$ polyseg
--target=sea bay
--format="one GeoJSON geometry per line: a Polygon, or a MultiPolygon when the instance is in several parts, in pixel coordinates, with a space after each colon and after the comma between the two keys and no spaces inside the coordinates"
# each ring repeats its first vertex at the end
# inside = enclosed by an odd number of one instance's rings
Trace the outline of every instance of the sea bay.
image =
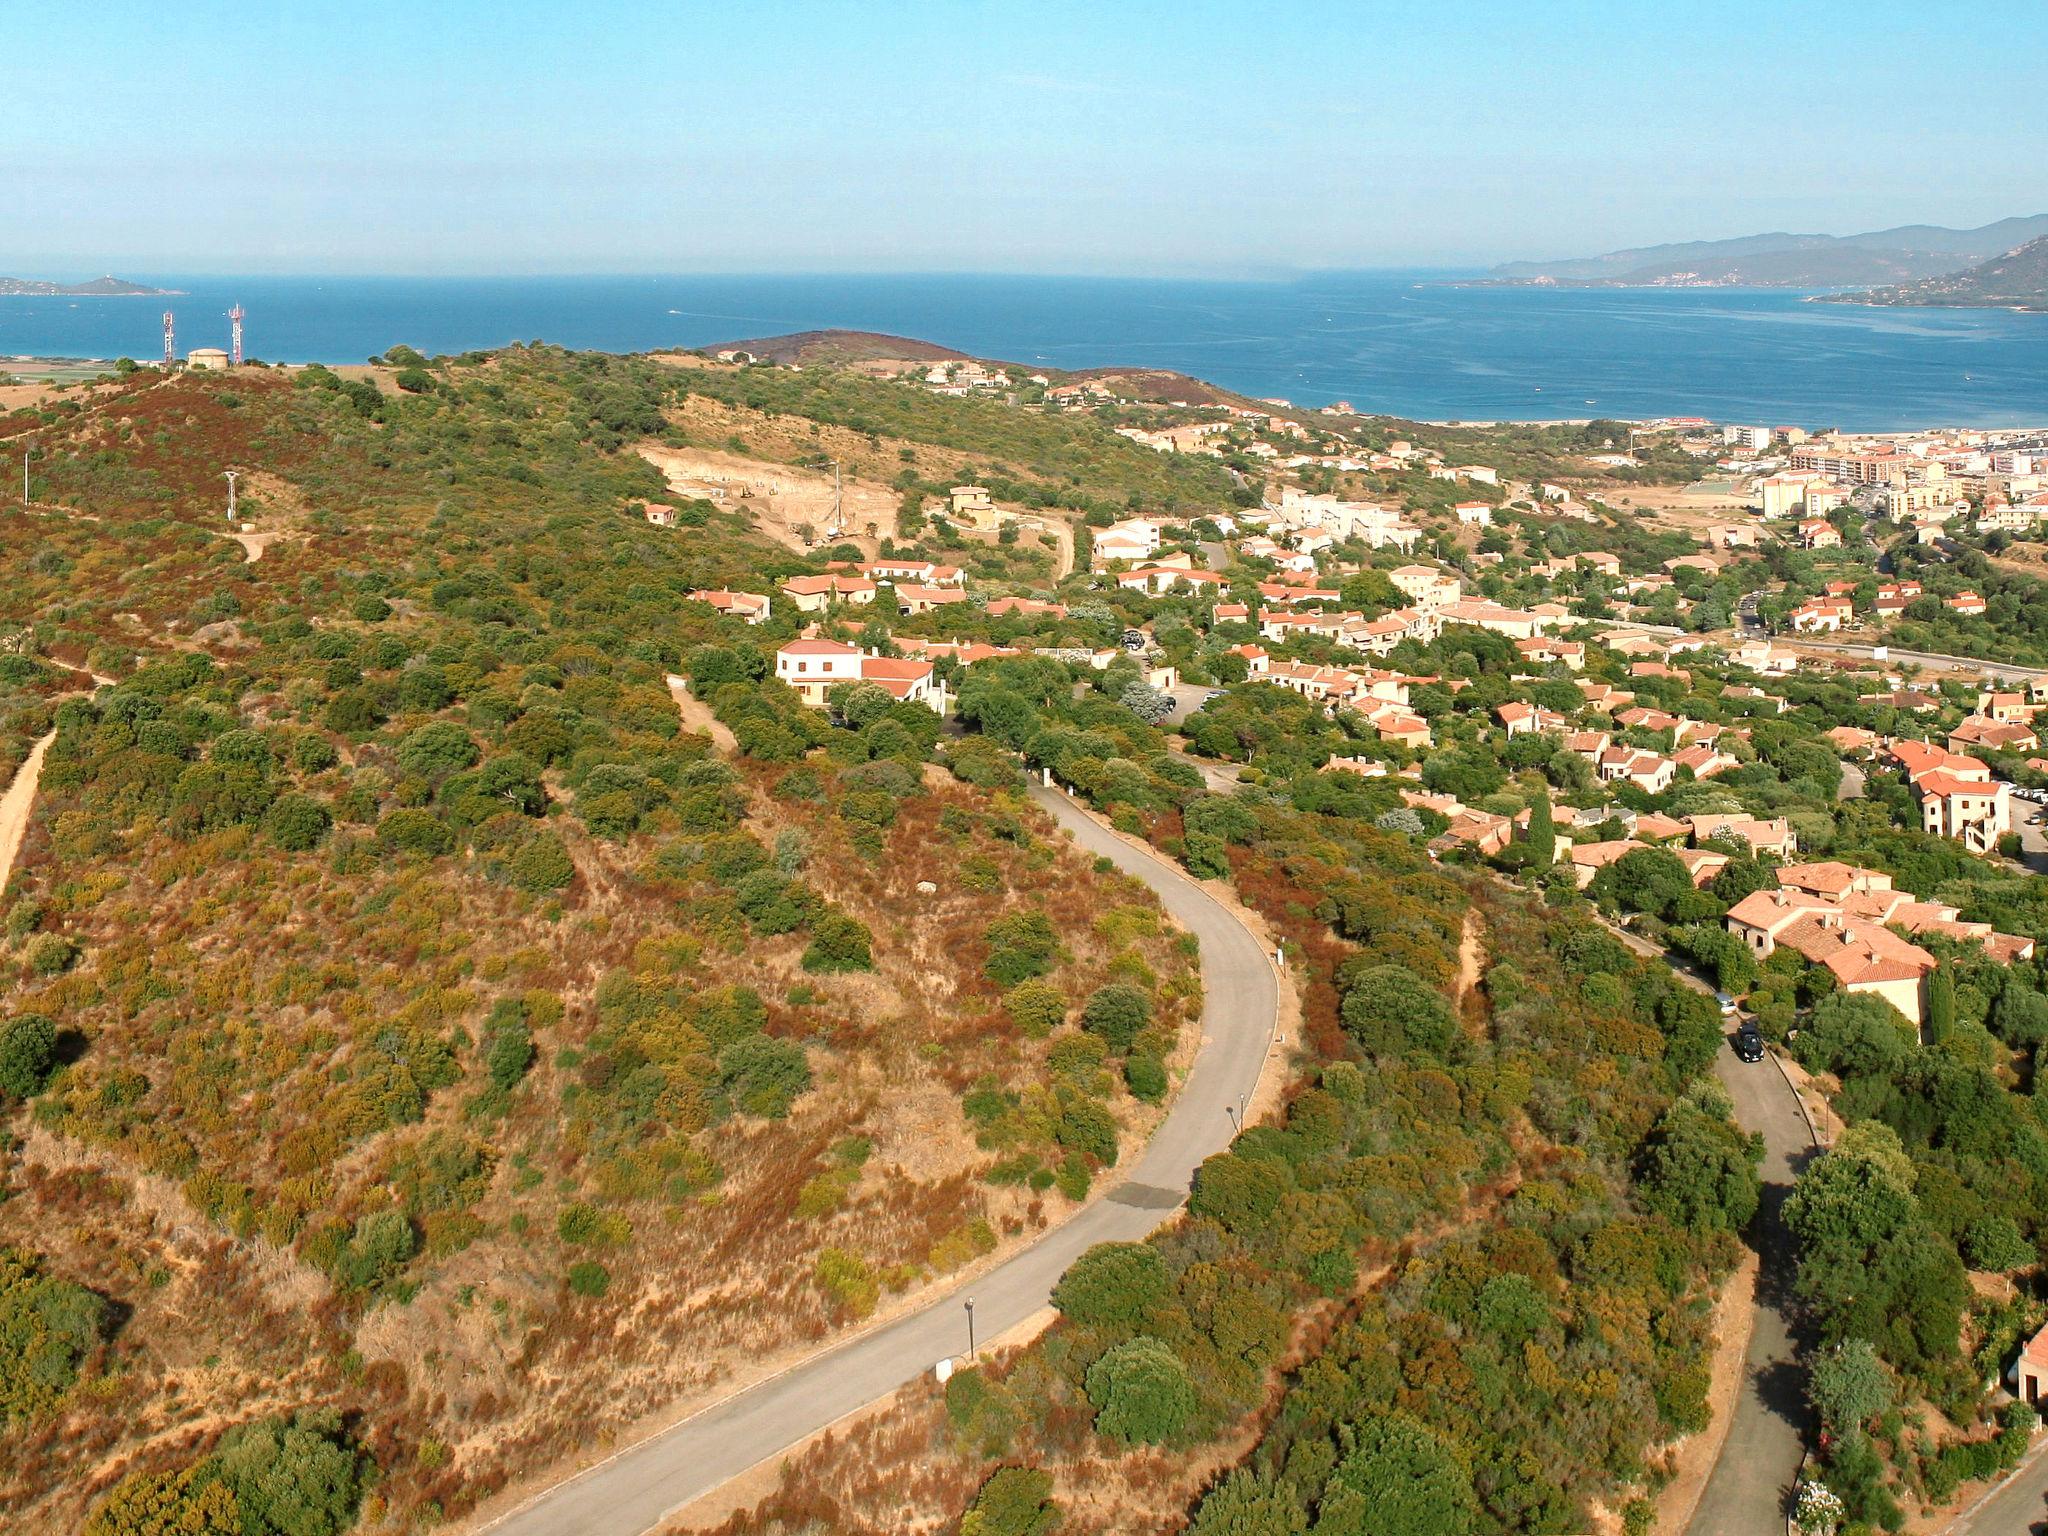
{"type": "Polygon", "coordinates": [[[400,341],[430,353],[466,351],[530,339],[619,352],[682,348],[801,330],[840,328],[898,333],[1017,363],[1059,369],[1112,366],[1176,369],[1254,396],[1443,421],[1689,415],[1869,431],[1935,425],[2048,425],[2048,315],[1988,310],[1901,309],[1814,303],[1795,291],[1727,288],[1584,290],[1455,286],[1442,273],[1371,271],[1260,281],[953,275],[504,277],[500,278],[123,276],[185,292],[172,298],[0,298],[0,355],[155,359],[160,354],[162,310],[176,314],[178,351],[226,344],[229,307],[245,307],[249,355],[272,361],[358,362],[400,341]]]}

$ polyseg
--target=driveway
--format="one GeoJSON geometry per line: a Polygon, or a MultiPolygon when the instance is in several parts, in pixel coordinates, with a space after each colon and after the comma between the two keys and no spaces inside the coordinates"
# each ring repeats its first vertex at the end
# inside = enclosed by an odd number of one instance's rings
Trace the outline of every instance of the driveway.
{"type": "MultiPolygon", "coordinates": [[[[1716,1058],[1715,1073],[1729,1093],[1736,1122],[1744,1131],[1761,1133],[1765,1141],[1760,1208],[1747,1237],[1760,1259],[1754,1312],[1741,1385],[1722,1448],[1686,1529],[1690,1536],[1745,1536],[1781,1530],[1805,1447],[1808,1420],[1804,1400],[1805,1380],[1791,1294],[1797,1252],[1781,1212],[1799,1171],[1815,1149],[1808,1123],[1788,1079],[1772,1060],[1745,1064],[1734,1054],[1731,1037],[1716,1058]]],[[[1607,924],[1637,954],[1666,961],[1684,983],[1709,994],[1714,990],[1683,961],[1638,935],[1607,924]]]]}
{"type": "Polygon", "coordinates": [[[1804,1451],[1808,1420],[1804,1398],[1805,1380],[1791,1294],[1797,1252],[1781,1213],[1797,1174],[1815,1150],[1810,1131],[1794,1091],[1774,1061],[1743,1063],[1726,1045],[1715,1061],[1716,1073],[1732,1098],[1736,1122],[1745,1130],[1764,1135],[1761,1206],[1747,1237],[1760,1256],[1756,1304],[1741,1384],[1725,1443],[1687,1529],[1695,1536],[1744,1536],[1748,1533],[1781,1530],[1804,1451]]]}
{"type": "Polygon", "coordinates": [[[1198,938],[1205,997],[1201,1048],[1167,1116],[1113,1190],[998,1267],[936,1295],[923,1309],[856,1337],[722,1401],[557,1485],[485,1528],[512,1536],[639,1536],[675,1509],[967,1349],[963,1291],[972,1295],[978,1337],[991,1338],[1042,1312],[1060,1275],[1081,1253],[1100,1242],[1142,1239],[1179,1210],[1199,1163],[1231,1141],[1232,1119],[1257,1084],[1275,1033],[1279,995],[1275,971],[1259,940],[1173,864],[1108,832],[1057,792],[1035,787],[1031,795],[1089,853],[1104,857],[1151,886],[1169,913],[1198,938]]]}

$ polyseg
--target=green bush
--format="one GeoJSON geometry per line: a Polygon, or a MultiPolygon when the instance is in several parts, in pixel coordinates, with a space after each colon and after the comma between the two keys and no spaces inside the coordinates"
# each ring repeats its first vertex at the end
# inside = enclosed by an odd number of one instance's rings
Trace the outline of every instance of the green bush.
{"type": "Polygon", "coordinates": [[[1456,1021],[1444,996],[1412,971],[1400,965],[1376,965],[1359,974],[1344,994],[1339,1014],[1346,1030],[1369,1054],[1386,1055],[1417,1049],[1441,1055],[1448,1051],[1457,1033],[1456,1021]]]}
{"type": "Polygon", "coordinates": [[[1056,1284],[1051,1299],[1055,1307],[1073,1323],[1119,1334],[1133,1333],[1172,1295],[1173,1283],[1163,1258],[1154,1246],[1140,1241],[1098,1244],[1075,1261],[1056,1284]]]}
{"type": "Polygon", "coordinates": [[[576,874],[575,866],[561,840],[550,833],[541,833],[525,843],[510,861],[509,872],[512,883],[532,896],[563,889],[572,883],[576,874]]]}
{"type": "Polygon", "coordinates": [[[983,938],[988,950],[983,973],[998,985],[1007,989],[1044,974],[1052,968],[1059,951],[1058,939],[1046,914],[1042,911],[1033,910],[1006,915],[991,923],[983,938]]]}
{"type": "Polygon", "coordinates": [[[78,945],[66,936],[47,932],[34,938],[27,947],[26,958],[29,971],[38,978],[63,974],[74,965],[80,952],[78,945]]]}
{"type": "Polygon", "coordinates": [[[815,1264],[814,1279],[835,1303],[856,1318],[864,1318],[872,1312],[879,1298],[879,1286],[869,1265],[857,1255],[845,1249],[830,1247],[823,1250],[815,1264]]]}
{"type": "Polygon", "coordinates": [[[1194,1413],[1195,1395],[1186,1367],[1166,1342],[1150,1336],[1139,1336],[1114,1347],[1091,1364],[1085,1376],[1086,1393],[1097,1410],[1095,1428],[1101,1435],[1127,1443],[1160,1444],[1180,1435],[1194,1413]]]}
{"type": "Polygon", "coordinates": [[[1031,980],[1012,987],[1004,996],[1005,1011],[1017,1028],[1029,1038],[1043,1039],[1064,1022],[1068,1006],[1066,997],[1057,987],[1043,981],[1031,980]]]}
{"type": "Polygon", "coordinates": [[[961,1519],[958,1536],[1051,1536],[1061,1523],[1060,1507],[1051,1499],[1052,1478],[1041,1470],[1019,1467],[1005,1467],[993,1472],[961,1519]]]}
{"type": "Polygon", "coordinates": [[[34,1255],[20,1249],[0,1249],[0,1425],[41,1415],[56,1406],[75,1383],[80,1365],[99,1343],[107,1322],[107,1303],[85,1287],[42,1273],[34,1255]]]}
{"type": "Polygon", "coordinates": [[[274,802],[263,818],[264,832],[286,851],[300,852],[315,849],[326,837],[331,827],[331,817],[323,805],[307,796],[287,793],[274,802]]]}
{"type": "Polygon", "coordinates": [[[812,924],[812,941],[801,958],[803,969],[819,973],[870,971],[873,967],[870,932],[864,925],[842,912],[826,912],[812,924]]]}
{"type": "Polygon", "coordinates": [[[339,1254],[334,1277],[344,1288],[371,1291],[391,1280],[418,1251],[419,1237],[408,1217],[400,1210],[384,1210],[367,1215],[356,1222],[349,1240],[339,1254]]]}
{"type": "Polygon", "coordinates": [[[439,817],[424,809],[408,808],[393,811],[380,822],[377,834],[380,843],[395,850],[431,857],[452,853],[456,840],[453,830],[439,817]]]}
{"type": "Polygon", "coordinates": [[[1163,1101],[1169,1086],[1169,1077],[1164,1061],[1158,1055],[1147,1052],[1134,1052],[1126,1058],[1123,1069],[1126,1085],[1134,1097],[1147,1104],[1157,1104],[1163,1101]]]}
{"type": "Polygon", "coordinates": [[[581,1260],[571,1264],[566,1272],[566,1282],[571,1293],[588,1298],[600,1298],[608,1291],[611,1279],[609,1272],[603,1264],[588,1260],[581,1260]]]}
{"type": "Polygon", "coordinates": [[[353,1526],[366,1472],[365,1459],[345,1437],[339,1412],[332,1409],[304,1409],[288,1418],[271,1418],[230,1431],[209,1459],[221,1482],[234,1494],[245,1533],[258,1532],[276,1536],[335,1536],[353,1526]]]}
{"type": "Polygon", "coordinates": [[[209,1462],[178,1471],[132,1472],[110,1491],[83,1528],[83,1536],[246,1536],[239,1505],[232,1490],[216,1477],[209,1462]]]}
{"type": "Polygon", "coordinates": [[[715,1083],[723,1099],[744,1113],[775,1119],[786,1118],[793,1101],[811,1087],[812,1077],[804,1047],[794,1042],[754,1033],[729,1042],[718,1054],[715,1083]]]}
{"type": "Polygon", "coordinates": [[[1084,1029],[1104,1039],[1113,1050],[1120,1053],[1128,1050],[1138,1034],[1152,1019],[1152,1005],[1149,996],[1139,988],[1124,983],[1113,983],[1097,990],[1088,999],[1082,1011],[1081,1024],[1084,1029]]]}
{"type": "Polygon", "coordinates": [[[1350,1437],[1351,1446],[1324,1489],[1316,1530],[1360,1536],[1460,1536],[1474,1529],[1476,1506],[1470,1476],[1451,1449],[1432,1429],[1404,1414],[1382,1414],[1364,1420],[1350,1437]]]}
{"type": "Polygon", "coordinates": [[[564,1242],[580,1246],[611,1247],[621,1246],[631,1238],[631,1222],[621,1214],[601,1211],[586,1203],[578,1202],[564,1208],[558,1215],[557,1227],[558,1235],[564,1242]]]}

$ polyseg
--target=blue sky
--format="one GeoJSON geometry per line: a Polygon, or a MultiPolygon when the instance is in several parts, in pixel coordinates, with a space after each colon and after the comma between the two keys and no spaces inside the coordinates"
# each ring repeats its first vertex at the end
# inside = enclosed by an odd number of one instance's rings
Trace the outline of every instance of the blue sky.
{"type": "Polygon", "coordinates": [[[1305,268],[1469,264],[1784,228],[1842,233],[1912,221],[1967,225],[2048,209],[2048,121],[2038,108],[2048,9],[2039,1],[1672,6],[1636,3],[1075,4],[932,0],[627,4],[612,0],[358,0],[352,4],[106,1],[14,7],[0,49],[0,275],[205,272],[458,273],[927,270],[1256,274],[1305,268]]]}

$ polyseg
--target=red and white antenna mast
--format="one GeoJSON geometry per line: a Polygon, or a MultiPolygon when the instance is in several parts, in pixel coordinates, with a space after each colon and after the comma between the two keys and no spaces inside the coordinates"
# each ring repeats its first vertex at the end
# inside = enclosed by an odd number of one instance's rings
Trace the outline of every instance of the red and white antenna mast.
{"type": "Polygon", "coordinates": [[[174,367],[174,317],[172,311],[166,310],[163,315],[163,366],[168,374],[174,367]]]}
{"type": "Polygon", "coordinates": [[[243,357],[243,323],[245,312],[238,302],[229,312],[231,323],[231,358],[232,366],[238,367],[242,365],[243,357]]]}

